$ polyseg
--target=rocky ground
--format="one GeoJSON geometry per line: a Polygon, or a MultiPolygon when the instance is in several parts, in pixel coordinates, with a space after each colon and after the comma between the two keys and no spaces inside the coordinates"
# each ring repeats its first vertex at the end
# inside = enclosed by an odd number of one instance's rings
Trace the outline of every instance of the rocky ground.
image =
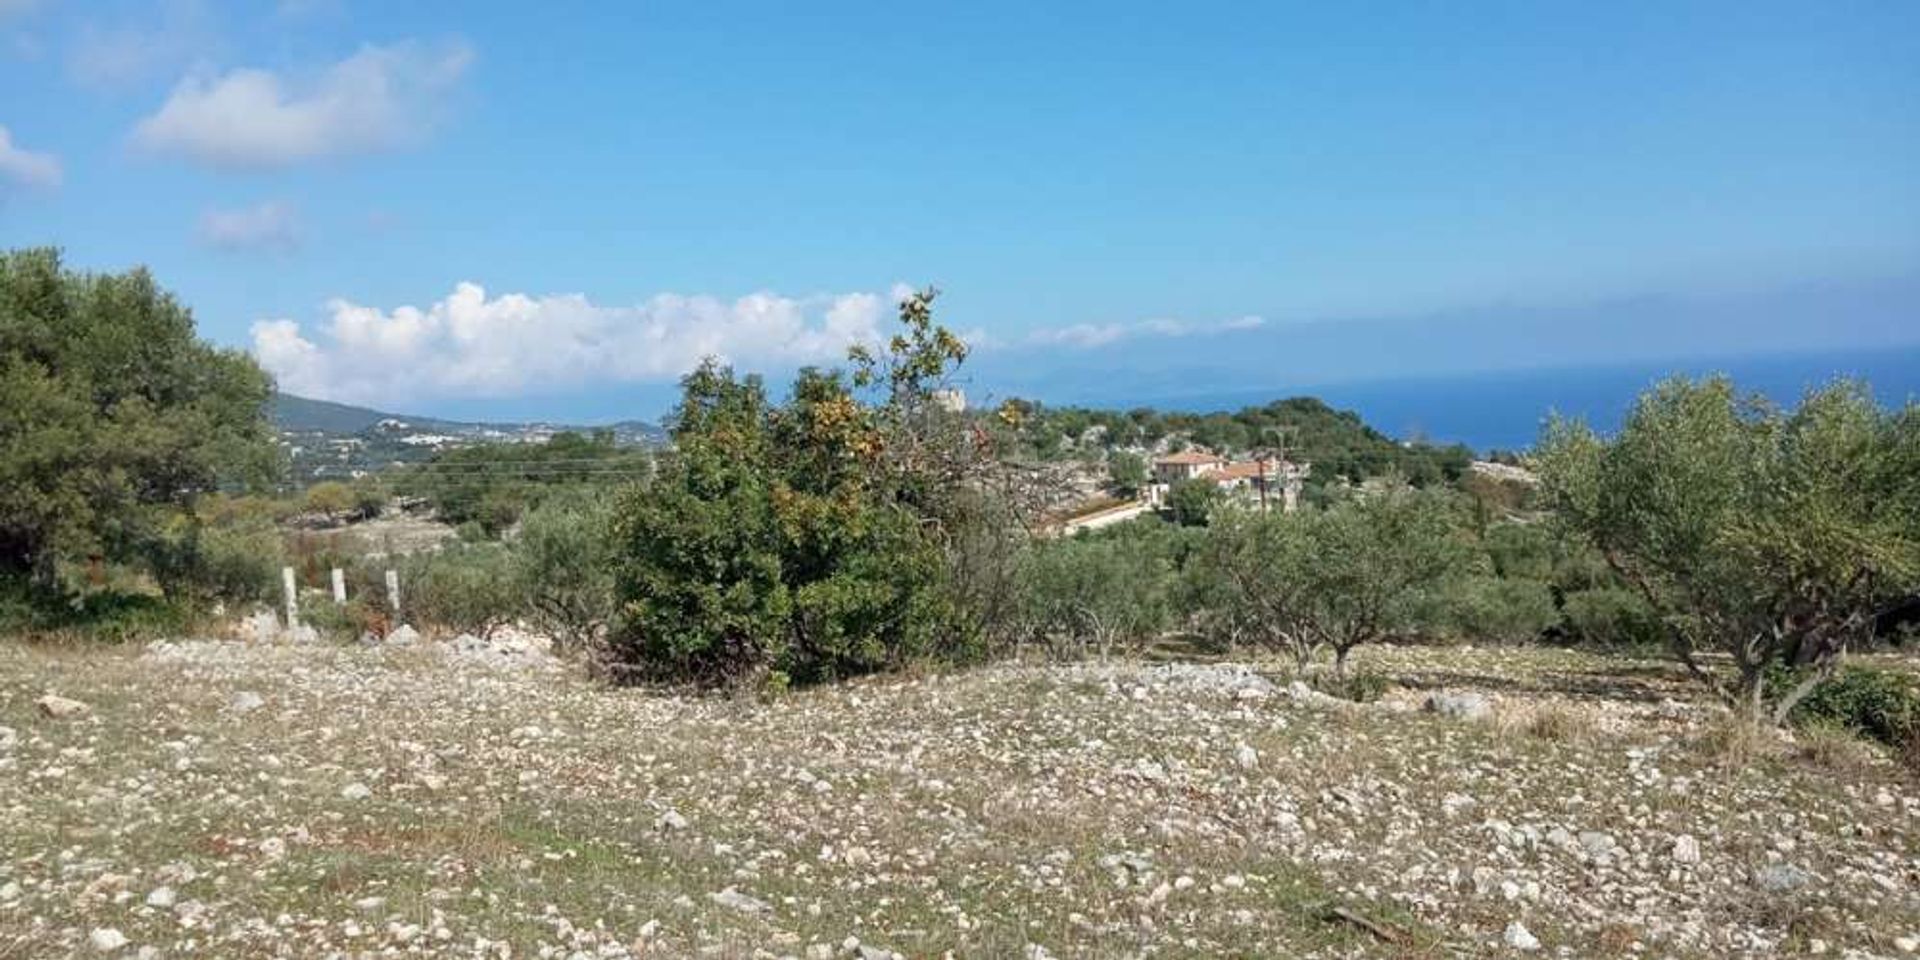
{"type": "Polygon", "coordinates": [[[374,648],[191,642],[135,650],[0,648],[0,958],[99,956],[876,957],[1267,956],[1897,956],[1920,947],[1920,791],[1885,757],[1831,742],[1816,749],[1744,744],[1666,667],[1555,651],[1368,650],[1362,664],[1402,683],[1382,704],[1346,706],[1233,665],[1008,666],[799,692],[769,704],[598,688],[565,670],[433,643],[374,648]],[[1443,713],[1420,709],[1438,691],[1443,713]]]}

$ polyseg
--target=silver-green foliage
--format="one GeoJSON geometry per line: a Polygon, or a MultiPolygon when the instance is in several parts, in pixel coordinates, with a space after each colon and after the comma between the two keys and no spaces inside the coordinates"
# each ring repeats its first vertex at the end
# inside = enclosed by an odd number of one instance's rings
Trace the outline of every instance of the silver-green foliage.
{"type": "Polygon", "coordinates": [[[1870,635],[1873,615],[1886,601],[1920,589],[1920,406],[1888,411],[1876,405],[1864,384],[1841,382],[1811,392],[1791,411],[1737,391],[1726,378],[1668,380],[1642,396],[1616,437],[1603,438],[1581,424],[1557,421],[1548,426],[1539,457],[1546,498],[1560,520],[1589,540],[1624,581],[1657,612],[1669,650],[1689,671],[1756,719],[1783,721],[1800,699],[1830,676],[1849,648],[1870,635]],[[1768,685],[1765,675],[1780,668],[1793,673],[1793,683],[1768,685]],[[1730,671],[1701,656],[1704,652],[1725,655],[1730,671]]]}
{"type": "Polygon", "coordinates": [[[512,547],[514,578],[524,594],[531,619],[554,638],[557,647],[564,651],[584,650],[603,636],[614,615],[613,496],[603,488],[565,488],[549,496],[524,517],[512,547]]]}
{"type": "Polygon", "coordinates": [[[1325,509],[1293,513],[1226,513],[1215,526],[1190,569],[1205,620],[1239,638],[1290,654],[1303,669],[1318,649],[1331,648],[1337,672],[1344,672],[1348,655],[1356,646],[1416,630],[1446,584],[1461,574],[1471,557],[1455,502],[1443,492],[1392,488],[1336,503],[1325,509]]]}

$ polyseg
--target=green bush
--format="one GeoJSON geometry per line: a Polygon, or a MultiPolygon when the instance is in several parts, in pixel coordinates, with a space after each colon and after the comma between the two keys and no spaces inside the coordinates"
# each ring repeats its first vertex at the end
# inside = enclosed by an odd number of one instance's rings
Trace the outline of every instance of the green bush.
{"type": "Polygon", "coordinates": [[[612,535],[613,499],[603,490],[583,487],[559,489],[526,515],[513,546],[517,582],[524,586],[533,619],[554,638],[557,649],[565,651],[581,650],[601,636],[615,613],[612,535]]]}
{"type": "Polygon", "coordinates": [[[606,644],[604,665],[617,677],[753,687],[775,670],[801,685],[932,659],[964,659],[979,652],[982,633],[955,584],[954,557],[966,535],[974,478],[981,474],[985,451],[965,419],[936,402],[934,389],[967,352],[961,340],[932,322],[929,292],[902,301],[903,331],[880,354],[858,347],[850,351],[851,374],[802,370],[784,404],[772,404],[759,377],[739,377],[712,359],[682,380],[683,398],[673,417],[673,456],[664,460],[652,485],[621,497],[616,512],[616,591],[622,618],[606,644]]]}
{"type": "Polygon", "coordinates": [[[287,555],[281,535],[269,525],[209,526],[198,537],[196,569],[193,578],[205,595],[231,603],[270,602],[279,597],[281,568],[287,563],[287,555]]]}
{"type": "Polygon", "coordinates": [[[77,594],[63,594],[36,588],[22,579],[8,578],[0,581],[0,635],[36,639],[86,639],[113,643],[142,642],[190,635],[200,623],[197,611],[189,602],[153,594],[109,589],[77,594]]]}
{"type": "Polygon", "coordinates": [[[407,558],[400,567],[402,608],[405,618],[416,627],[455,633],[485,634],[525,613],[523,591],[518,583],[514,558],[507,548],[497,544],[453,545],[439,551],[407,558]]]}
{"type": "Polygon", "coordinates": [[[1195,527],[1206,526],[1224,498],[1216,482],[1203,478],[1178,481],[1170,486],[1167,496],[1167,504],[1174,522],[1182,526],[1195,527]]]}
{"type": "Polygon", "coordinates": [[[1913,744],[1920,735],[1920,685],[1909,675],[1889,670],[1849,665],[1817,688],[1796,706],[1790,718],[1798,725],[1834,725],[1891,746],[1903,748],[1913,744]]]}
{"type": "Polygon", "coordinates": [[[335,604],[331,599],[303,604],[300,613],[302,623],[313,628],[325,638],[343,642],[355,640],[368,633],[381,634],[388,623],[383,606],[361,598],[354,598],[343,604],[335,604]]]}
{"type": "Polygon", "coordinates": [[[1447,625],[1456,636],[1469,641],[1514,644],[1532,641],[1561,620],[1550,590],[1544,582],[1527,579],[1509,579],[1489,577],[1468,577],[1449,586],[1444,600],[1447,625]]]}
{"type": "Polygon", "coordinates": [[[1613,588],[1599,588],[1571,593],[1564,598],[1563,611],[1566,622],[1574,637],[1583,642],[1606,646],[1629,647],[1651,646],[1661,643],[1662,629],[1657,616],[1641,597],[1628,590],[1613,588]]]}
{"type": "Polygon", "coordinates": [[[1021,619],[1029,638],[1057,655],[1077,656],[1093,653],[1105,658],[1117,647],[1134,647],[1154,638],[1168,623],[1174,578],[1172,563],[1142,538],[1094,537],[1089,536],[1038,543],[1026,552],[1018,567],[1021,619]]]}

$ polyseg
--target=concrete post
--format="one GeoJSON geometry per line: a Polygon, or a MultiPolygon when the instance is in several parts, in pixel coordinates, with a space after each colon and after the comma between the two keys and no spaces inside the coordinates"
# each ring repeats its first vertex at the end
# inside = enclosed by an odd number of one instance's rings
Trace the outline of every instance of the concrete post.
{"type": "Polygon", "coordinates": [[[389,606],[397,622],[401,612],[401,603],[399,581],[397,571],[388,569],[385,573],[385,582],[389,606]]]}
{"type": "Polygon", "coordinates": [[[345,604],[347,599],[344,572],[341,568],[332,568],[331,573],[331,582],[333,598],[336,604],[345,604]]]}
{"type": "Polygon", "coordinates": [[[285,601],[285,609],[286,627],[290,630],[298,624],[297,587],[294,570],[291,566],[282,568],[282,582],[285,601]]]}

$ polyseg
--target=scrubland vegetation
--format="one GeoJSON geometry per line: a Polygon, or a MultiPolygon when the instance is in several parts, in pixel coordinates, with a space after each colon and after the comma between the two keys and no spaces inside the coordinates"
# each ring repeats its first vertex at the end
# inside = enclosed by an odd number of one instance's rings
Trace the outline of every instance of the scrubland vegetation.
{"type": "Polygon", "coordinates": [[[668,450],[640,451],[599,435],[473,447],[386,474],[292,491],[282,485],[258,367],[196,340],[189,314],[146,275],[82,276],[34,250],[0,256],[0,626],[11,639],[0,655],[0,957],[146,947],[211,955],[439,952],[475,955],[872,955],[1451,955],[1533,951],[1674,956],[1920,949],[1913,781],[1920,773],[1920,697],[1894,612],[1920,592],[1920,407],[1883,408],[1862,384],[1836,383],[1780,410],[1718,378],[1658,384],[1611,437],[1555,421],[1517,479],[1470,470],[1466,450],[1393,443],[1347,415],[1298,399],[1221,416],[1055,410],[1018,402],[968,414],[935,402],[967,348],[935,320],[931,290],[904,301],[899,335],[838,371],[804,370],[779,401],[761,380],[710,361],[685,378],[668,450]],[[1312,459],[1316,484],[1299,512],[1259,511],[1199,485],[1175,486],[1167,513],[1063,538],[1045,528],[1030,466],[1086,457],[1120,497],[1149,482],[1141,449],[1191,443],[1312,459]],[[286,566],[308,590],[347,570],[350,603],[306,602],[319,644],[219,643],[234,619],[275,604],[286,566]],[[476,663],[451,644],[383,644],[404,622],[431,637],[537,636],[539,657],[476,663]],[[402,609],[386,607],[383,572],[400,577],[402,609]]]}

